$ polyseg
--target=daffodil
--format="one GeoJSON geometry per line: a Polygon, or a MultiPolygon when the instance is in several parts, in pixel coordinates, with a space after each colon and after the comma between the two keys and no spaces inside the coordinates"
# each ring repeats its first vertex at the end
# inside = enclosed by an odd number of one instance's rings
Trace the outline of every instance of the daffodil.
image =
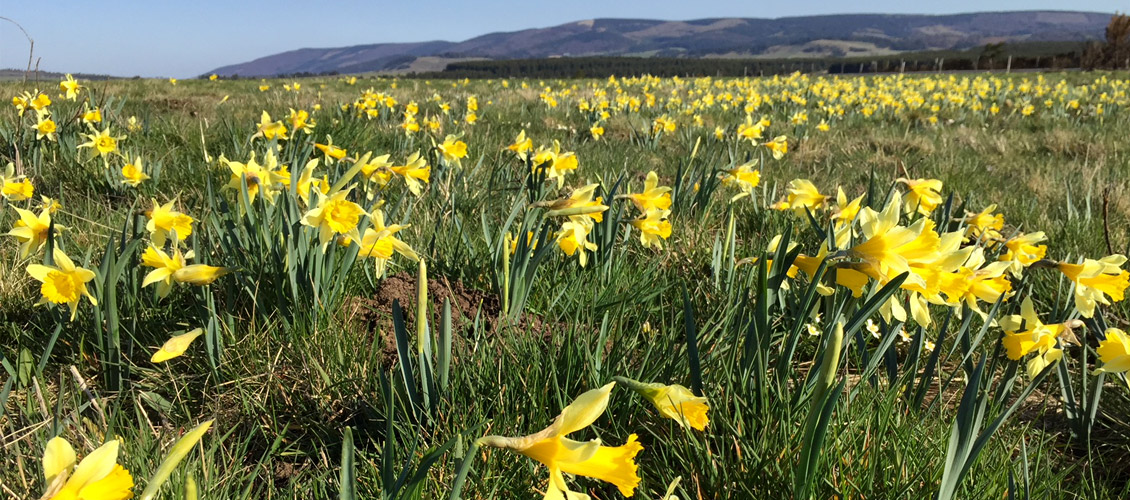
{"type": "Polygon", "coordinates": [[[752,116],[747,115],[744,123],[738,125],[736,132],[739,139],[749,140],[753,145],[762,138],[764,129],[770,125],[770,121],[764,117],[757,122],[753,121],[752,116]]]}
{"type": "Polygon", "coordinates": [[[51,141],[55,141],[57,128],[56,123],[47,115],[42,115],[37,118],[37,123],[32,127],[36,132],[36,140],[42,140],[45,138],[51,141]]]}
{"type": "MultiPolygon", "coordinates": [[[[30,211],[14,207],[20,217],[15,223],[12,229],[7,234],[16,238],[20,245],[20,258],[27,258],[32,251],[37,251],[45,245],[51,223],[51,212],[49,207],[43,209],[38,216],[30,211]]],[[[55,231],[57,232],[65,227],[56,224],[55,231]]]]}
{"type": "Polygon", "coordinates": [[[366,154],[370,157],[369,161],[361,166],[361,176],[380,187],[384,187],[390,182],[393,172],[389,169],[393,164],[389,161],[390,155],[387,154],[374,157],[370,154],[366,154]]]}
{"type": "Polygon", "coordinates": [[[771,208],[779,210],[793,210],[799,215],[803,217],[807,210],[813,211],[824,206],[827,200],[827,196],[820,193],[811,181],[804,179],[794,179],[789,182],[787,187],[785,199],[774,204],[771,208]]]}
{"type": "Polygon", "coordinates": [[[896,180],[906,185],[909,191],[906,196],[904,209],[907,213],[916,211],[923,215],[929,215],[936,207],[942,203],[943,199],[940,192],[943,187],[942,181],[935,179],[912,179],[900,178],[896,180]]]}
{"type": "Polygon", "coordinates": [[[367,214],[359,204],[345,199],[351,190],[345,189],[328,196],[320,197],[318,205],[308,211],[301,219],[301,224],[318,229],[319,240],[324,249],[328,244],[335,234],[349,237],[353,239],[359,238],[357,227],[362,216],[367,214]]]}
{"type": "Polygon", "coordinates": [[[146,227],[150,234],[154,244],[163,247],[168,238],[184,241],[192,232],[193,218],[174,209],[175,199],[163,205],[152,199],[153,208],[145,213],[149,220],[146,227]]]}
{"type": "Polygon", "coordinates": [[[535,153],[533,161],[534,168],[544,168],[547,180],[556,180],[559,189],[563,186],[565,173],[578,169],[578,160],[575,154],[571,152],[562,152],[559,141],[555,140],[553,148],[540,147],[535,153]]]}
{"type": "Polygon", "coordinates": [[[837,187],[836,208],[832,219],[839,225],[850,225],[855,219],[860,211],[863,195],[849,201],[841,186],[837,187]]]}
{"type": "Polygon", "coordinates": [[[122,167],[121,172],[123,179],[122,183],[136,188],[142,182],[151,178],[144,171],[144,165],[140,156],[135,156],[133,162],[128,162],[122,167]]]}
{"type": "Polygon", "coordinates": [[[118,142],[124,139],[124,137],[116,137],[111,135],[108,127],[100,131],[95,130],[93,134],[82,134],[87,140],[87,142],[80,144],[78,148],[90,148],[93,157],[101,157],[105,160],[109,155],[120,154],[118,147],[118,142]]]}
{"type": "Polygon", "coordinates": [[[13,96],[11,101],[12,105],[16,108],[19,117],[23,117],[30,104],[29,102],[30,96],[25,93],[22,95],[13,96]]]}
{"type": "Polygon", "coordinates": [[[180,335],[174,336],[167,340],[157,352],[155,352],[151,358],[151,363],[159,363],[167,361],[183,355],[194,339],[205,333],[202,328],[197,328],[180,335]]]}
{"type": "Polygon", "coordinates": [[[33,278],[42,283],[40,288],[41,296],[40,303],[68,304],[71,314],[70,318],[72,322],[77,313],[78,304],[83,296],[87,297],[92,304],[97,305],[97,301],[89,292],[86,284],[96,277],[95,273],[87,269],[76,266],[72,260],[59,248],[55,248],[53,252],[54,266],[31,264],[27,267],[27,271],[33,278]]]}
{"type": "Polygon", "coordinates": [[[589,130],[591,137],[595,140],[600,140],[603,135],[604,135],[605,131],[604,127],[599,125],[592,125],[589,130]]]}
{"type": "Polygon", "coordinates": [[[515,142],[508,146],[507,149],[515,153],[521,160],[525,161],[527,157],[528,152],[533,149],[532,140],[526,137],[525,130],[522,130],[515,140],[515,142]]]}
{"type": "Polygon", "coordinates": [[[573,220],[570,220],[563,223],[558,231],[555,235],[559,247],[569,256],[578,255],[578,259],[581,266],[585,267],[587,263],[587,255],[586,251],[594,251],[599,248],[595,243],[588,241],[588,236],[592,228],[584,223],[573,220]]]}
{"type": "Polygon", "coordinates": [[[93,108],[85,111],[82,116],[82,121],[87,124],[100,123],[102,122],[102,116],[101,112],[99,108],[93,108]]]}
{"type": "Polygon", "coordinates": [[[262,111],[261,118],[255,137],[263,137],[268,140],[278,139],[279,140],[284,140],[288,139],[286,127],[281,120],[277,121],[273,121],[267,111],[262,111]]]}
{"type": "Polygon", "coordinates": [[[601,185],[594,183],[576,189],[566,198],[554,201],[549,204],[551,211],[546,214],[550,216],[567,216],[572,220],[589,226],[593,222],[601,222],[603,212],[607,210],[608,206],[603,204],[603,197],[594,197],[595,190],[601,185]]]}
{"type": "Polygon", "coordinates": [[[975,214],[970,214],[965,218],[966,228],[966,236],[974,239],[983,241],[1000,239],[1002,236],[1000,232],[1003,228],[1005,222],[1003,215],[992,213],[997,209],[997,204],[991,204],[980,212],[975,214]]]}
{"type": "Polygon", "coordinates": [[[345,157],[347,153],[346,150],[337,146],[333,145],[332,137],[327,134],[327,144],[315,143],[315,147],[323,153],[327,165],[332,165],[335,160],[340,160],[345,157]]]}
{"type": "Polygon", "coordinates": [[[411,226],[395,224],[386,226],[383,211],[375,210],[372,217],[372,227],[367,228],[359,241],[360,250],[358,254],[359,257],[375,259],[375,273],[379,276],[384,274],[388,262],[395,252],[413,261],[418,261],[419,257],[409,245],[396,237],[396,233],[411,226]]]}
{"type": "Polygon", "coordinates": [[[763,143],[763,146],[770,150],[772,157],[776,160],[782,159],[788,151],[788,146],[787,137],[783,135],[776,137],[770,141],[763,143]]]}
{"type": "Polygon", "coordinates": [[[1082,263],[1076,264],[1061,262],[1057,264],[1058,269],[1069,279],[1075,283],[1075,306],[1084,317],[1092,318],[1096,304],[1109,305],[1113,302],[1118,302],[1124,299],[1124,292],[1130,285],[1130,272],[1121,269],[1122,264],[1126,263],[1126,257],[1116,254],[1098,260],[1090,259],[1085,259],[1082,263]]]}
{"type": "Polygon", "coordinates": [[[415,196],[422,196],[423,185],[428,183],[430,178],[430,167],[417,151],[408,157],[404,165],[392,166],[388,167],[390,171],[403,177],[408,188],[415,196]]]}
{"type": "Polygon", "coordinates": [[[59,87],[60,91],[65,92],[64,97],[69,100],[76,100],[80,90],[83,87],[74,79],[72,75],[68,73],[65,75],[65,79],[60,82],[59,87]]]}
{"type": "Polygon", "coordinates": [[[634,457],[643,449],[635,434],[630,435],[626,443],[618,447],[604,446],[600,439],[583,442],[568,439],[567,435],[588,427],[605,411],[614,382],[603,387],[586,392],[565,408],[549,427],[537,433],[522,437],[485,436],[477,441],[482,445],[513,450],[548,466],[550,478],[544,500],[580,500],[588,497],[584,494],[571,491],[565,481],[564,473],[593,478],[614,484],[624,496],[631,497],[640,482],[634,457]]]}
{"type": "MultiPolygon", "coordinates": [[[[878,277],[885,281],[892,279],[897,275],[909,270],[912,259],[936,254],[939,241],[936,233],[931,230],[926,232],[928,219],[921,219],[909,227],[899,226],[901,200],[897,192],[882,212],[876,212],[868,206],[859,212],[860,225],[863,241],[848,250],[849,255],[860,259],[865,263],[863,270],[872,277],[878,277]]],[[[907,281],[917,281],[924,286],[920,278],[912,274],[907,281]]]]}
{"type": "Polygon", "coordinates": [[[304,110],[296,110],[292,108],[289,110],[289,114],[287,120],[291,126],[291,129],[296,133],[300,131],[304,132],[306,134],[311,134],[316,125],[315,121],[309,117],[309,113],[304,110]]]}
{"type": "Polygon", "coordinates": [[[760,171],[756,169],[758,161],[755,159],[738,166],[733,169],[726,170],[721,174],[723,185],[732,184],[737,186],[740,192],[732,197],[729,201],[733,202],[744,197],[752,195],[753,191],[760,183],[760,171]]]}
{"type": "Polygon", "coordinates": [[[108,441],[85,457],[76,465],[77,456],[75,451],[67,441],[59,436],[49,441],[44,451],[43,462],[44,475],[48,485],[47,490],[41,498],[48,500],[128,500],[133,498],[134,481],[128,470],[117,463],[119,448],[119,441],[115,440],[108,441]]]}
{"type": "Polygon", "coordinates": [[[651,247],[662,248],[662,241],[670,237],[672,228],[671,224],[667,219],[670,213],[670,210],[653,209],[646,212],[643,217],[630,221],[631,225],[640,231],[640,240],[644,247],[651,247]]]}
{"type": "Polygon", "coordinates": [[[34,98],[29,101],[29,106],[34,110],[38,112],[44,111],[52,104],[51,100],[47,94],[43,93],[38,93],[37,89],[37,94],[34,98]]]}
{"type": "Polygon", "coordinates": [[[1008,358],[1017,361],[1034,352],[1039,354],[1027,362],[1027,370],[1030,377],[1035,377],[1044,368],[1062,357],[1062,350],[1057,345],[1057,339],[1072,325],[1062,324],[1046,325],[1040,321],[1030,297],[1026,297],[1022,303],[1020,315],[1011,315],[1001,318],[999,324],[1004,331],[1002,342],[1008,358]]]}
{"type": "Polygon", "coordinates": [[[1096,351],[1104,365],[1095,370],[1096,373],[1104,372],[1109,373],[1125,373],[1130,371],[1130,337],[1123,330],[1115,328],[1108,328],[1105,333],[1105,337],[1100,343],[1096,351]]]}
{"type": "MultiPolygon", "coordinates": [[[[309,160],[301,172],[296,186],[295,187],[298,197],[302,201],[304,206],[309,206],[311,194],[317,192],[323,195],[327,194],[330,186],[326,181],[315,178],[313,173],[321,160],[315,158],[309,160]]],[[[283,182],[289,184],[289,178],[283,182]]]]}
{"type": "Polygon", "coordinates": [[[15,167],[13,163],[9,162],[5,168],[0,174],[0,195],[6,199],[15,202],[27,200],[33,196],[34,192],[34,186],[30,180],[22,175],[15,175],[15,167]]]}
{"type": "Polygon", "coordinates": [[[1047,249],[1046,245],[1037,245],[1046,239],[1044,232],[1033,232],[1035,233],[1020,234],[1006,240],[1004,244],[1007,249],[1006,253],[1000,257],[1001,261],[1009,262],[1011,274],[1019,278],[1024,269],[1044,258],[1047,249]]]}
{"type": "MultiPolygon", "coordinates": [[[[229,182],[225,187],[237,191],[241,190],[243,183],[246,183],[249,202],[253,203],[260,194],[269,202],[273,204],[277,194],[282,188],[285,177],[272,168],[277,162],[272,149],[264,156],[264,165],[258,164],[254,151],[246,163],[242,163],[228,160],[222,154],[219,161],[228,166],[232,173],[229,182]]],[[[240,206],[243,207],[242,200],[240,206]]]]}
{"type": "Polygon", "coordinates": [[[662,415],[677,422],[680,426],[693,428],[700,431],[705,430],[709,420],[707,415],[709,406],[707,398],[694,395],[690,390],[681,385],[675,384],[667,385],[659,383],[644,383],[623,377],[615,377],[617,381],[649,400],[662,415]]]}
{"type": "Polygon", "coordinates": [[[448,165],[453,165],[458,168],[461,167],[461,160],[467,156],[467,147],[466,143],[460,140],[454,135],[448,135],[442,143],[436,146],[441,155],[442,161],[448,165]]]}
{"type": "Polygon", "coordinates": [[[654,209],[665,210],[669,209],[672,203],[671,196],[672,188],[665,186],[659,186],[658,174],[650,170],[646,178],[643,191],[626,195],[626,196],[636,207],[640,212],[645,213],[654,209]]]}

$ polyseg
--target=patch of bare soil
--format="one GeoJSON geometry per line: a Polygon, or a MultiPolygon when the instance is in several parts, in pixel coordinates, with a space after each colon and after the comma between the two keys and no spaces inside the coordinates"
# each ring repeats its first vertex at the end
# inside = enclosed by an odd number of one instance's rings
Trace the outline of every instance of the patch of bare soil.
{"type": "MultiPolygon", "coordinates": [[[[347,320],[358,323],[369,333],[380,336],[382,347],[382,365],[386,367],[394,366],[397,356],[397,348],[392,318],[393,304],[399,303],[408,331],[414,334],[418,292],[416,278],[405,271],[384,279],[372,297],[355,297],[348,300],[345,308],[347,320]]],[[[467,287],[460,281],[451,281],[441,277],[428,279],[429,325],[434,329],[439,327],[445,299],[451,303],[453,334],[453,350],[459,352],[463,343],[464,333],[472,328],[477,316],[483,332],[494,334],[501,328],[505,320],[501,315],[501,307],[497,295],[467,287]]],[[[517,330],[546,337],[549,333],[540,319],[527,313],[515,326],[517,330]]]]}

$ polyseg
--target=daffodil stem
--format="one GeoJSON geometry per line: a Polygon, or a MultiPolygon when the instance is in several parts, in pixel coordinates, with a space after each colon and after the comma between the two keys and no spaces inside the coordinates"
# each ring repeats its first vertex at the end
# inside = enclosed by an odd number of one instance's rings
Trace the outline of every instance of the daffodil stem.
{"type": "Polygon", "coordinates": [[[503,256],[502,257],[503,261],[502,265],[503,269],[502,298],[502,316],[507,318],[509,314],[510,298],[510,254],[507,242],[504,238],[502,249],[503,256]]]}
{"type": "Polygon", "coordinates": [[[465,453],[460,463],[456,478],[454,480],[449,498],[451,500],[461,500],[461,491],[464,483],[480,447],[480,443],[477,439],[465,453]]]}

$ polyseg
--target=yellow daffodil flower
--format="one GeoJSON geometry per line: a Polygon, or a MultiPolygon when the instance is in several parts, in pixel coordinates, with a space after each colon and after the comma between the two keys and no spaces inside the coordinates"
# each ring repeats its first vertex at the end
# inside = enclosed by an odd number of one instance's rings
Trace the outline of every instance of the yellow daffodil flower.
{"type": "Polygon", "coordinates": [[[128,471],[117,463],[119,444],[117,440],[108,441],[87,456],[75,466],[77,458],[75,451],[67,441],[59,436],[49,441],[45,449],[43,459],[44,474],[48,484],[47,490],[42,498],[48,500],[69,500],[88,499],[111,500],[127,500],[133,497],[134,480],[128,471]]]}
{"type": "Polygon", "coordinates": [[[111,135],[108,127],[100,131],[95,130],[94,134],[80,134],[87,139],[87,142],[80,144],[78,148],[90,148],[93,157],[101,157],[105,160],[109,155],[120,154],[118,147],[118,142],[124,139],[124,137],[116,137],[111,135]]]}
{"type": "Polygon", "coordinates": [[[1076,307],[1084,317],[1092,318],[1096,304],[1109,305],[1113,302],[1118,302],[1124,299],[1124,292],[1130,285],[1130,272],[1121,269],[1122,264],[1126,263],[1126,257],[1116,254],[1098,260],[1090,259],[1085,259],[1082,263],[1076,264],[1061,262],[1057,264],[1058,269],[1069,279],[1075,283],[1075,303],[1076,307]]]}
{"type": "Polygon", "coordinates": [[[827,196],[821,194],[811,181],[804,179],[794,179],[789,182],[786,191],[786,198],[774,204],[771,208],[779,210],[794,210],[799,216],[804,217],[806,210],[814,211],[824,206],[827,200],[827,196]]]}
{"type": "Polygon", "coordinates": [[[304,110],[296,110],[291,107],[287,120],[291,126],[291,129],[296,133],[300,131],[304,132],[306,134],[311,134],[316,125],[315,121],[309,117],[309,113],[304,110]]]}
{"type": "Polygon", "coordinates": [[[599,438],[585,442],[574,441],[566,436],[590,425],[605,411],[614,382],[603,387],[586,392],[565,408],[549,427],[537,433],[522,437],[485,436],[477,442],[482,445],[513,450],[546,465],[549,469],[550,478],[544,500],[578,500],[588,496],[569,490],[563,473],[589,477],[614,484],[624,496],[631,497],[640,480],[634,458],[643,449],[635,434],[630,435],[626,443],[618,447],[604,446],[599,438]]]}
{"type": "Polygon", "coordinates": [[[38,116],[38,122],[32,127],[36,132],[36,139],[39,140],[46,138],[51,141],[55,141],[57,128],[56,123],[46,115],[38,116]]]}
{"type": "Polygon", "coordinates": [[[15,175],[15,168],[13,163],[9,162],[2,173],[0,171],[0,195],[10,201],[17,202],[26,200],[32,197],[34,193],[34,186],[30,180],[22,175],[15,175]]]}
{"type": "Polygon", "coordinates": [[[615,377],[618,382],[622,383],[635,392],[648,399],[663,416],[673,420],[684,428],[688,426],[702,432],[708,424],[708,414],[709,406],[707,398],[696,396],[687,388],[677,384],[667,385],[659,383],[644,383],[623,377],[615,377]]]}
{"type": "Polygon", "coordinates": [[[390,182],[393,172],[389,169],[393,164],[389,161],[390,155],[386,154],[375,157],[371,157],[371,153],[365,154],[371,159],[361,167],[361,176],[380,187],[384,187],[390,182]]]}
{"type": "MultiPolygon", "coordinates": [[[[254,203],[257,196],[261,195],[269,202],[273,204],[277,194],[282,188],[286,176],[273,169],[277,161],[271,149],[264,158],[264,166],[257,163],[254,151],[246,163],[242,163],[228,160],[222,154],[219,161],[228,166],[232,173],[229,182],[225,187],[237,191],[241,190],[242,183],[246,182],[249,202],[254,203]]],[[[243,207],[242,200],[240,206],[243,207]]]]}
{"type": "Polygon", "coordinates": [[[263,137],[268,140],[278,139],[279,140],[288,140],[287,129],[281,120],[277,121],[272,121],[271,117],[267,111],[263,111],[261,115],[261,119],[258,125],[257,132],[254,137],[263,137]]]}
{"type": "Polygon", "coordinates": [[[453,165],[457,168],[462,168],[461,160],[467,156],[467,147],[466,143],[460,140],[454,135],[447,135],[443,143],[436,146],[440,153],[443,161],[448,165],[453,165]]]}
{"type": "Polygon", "coordinates": [[[565,173],[576,170],[579,164],[576,155],[571,152],[562,152],[559,141],[555,140],[553,148],[539,147],[534,156],[533,163],[535,168],[541,167],[545,169],[546,177],[549,180],[556,180],[558,189],[563,186],[565,173]]]}
{"type": "Polygon", "coordinates": [[[662,250],[662,241],[670,237],[672,229],[671,223],[667,219],[670,213],[670,210],[653,209],[646,212],[644,216],[638,219],[629,221],[631,225],[640,231],[640,240],[644,247],[649,248],[653,246],[662,250]]]}
{"type": "Polygon", "coordinates": [[[788,151],[788,146],[787,137],[783,135],[774,138],[773,140],[763,143],[763,146],[770,150],[772,157],[776,160],[782,159],[788,151]]]}
{"type": "Polygon", "coordinates": [[[508,146],[507,149],[515,153],[521,160],[525,161],[527,157],[528,152],[532,150],[533,147],[531,139],[527,138],[524,130],[522,130],[515,140],[515,142],[508,146]]]}
{"type": "Polygon", "coordinates": [[[415,196],[422,196],[423,185],[429,183],[431,169],[417,151],[408,157],[404,165],[394,166],[390,166],[389,170],[403,178],[408,188],[415,196]]]}
{"type": "Polygon", "coordinates": [[[332,137],[327,134],[327,144],[315,143],[315,147],[323,153],[327,165],[332,165],[335,160],[340,160],[345,157],[347,153],[345,149],[333,145],[332,137]]]}
{"type": "Polygon", "coordinates": [[[1047,249],[1046,245],[1036,245],[1046,239],[1044,232],[1036,232],[1025,234],[1019,234],[1005,241],[1006,253],[1000,257],[1001,261],[1010,262],[1010,272],[1019,279],[1023,270],[1038,261],[1044,258],[1047,249]]]}
{"type": "Polygon", "coordinates": [[[365,210],[358,204],[346,199],[351,190],[345,189],[328,196],[321,196],[318,205],[308,211],[301,219],[301,224],[318,229],[320,242],[324,250],[335,234],[349,237],[353,239],[359,238],[357,227],[362,216],[366,214],[365,210]]]}
{"type": "Polygon", "coordinates": [[[140,156],[135,156],[133,162],[129,162],[123,165],[121,172],[123,179],[123,183],[131,186],[136,187],[143,181],[150,179],[150,176],[145,173],[143,162],[140,156]]]}
{"type": "MultiPolygon", "coordinates": [[[[1062,324],[1046,325],[1040,321],[1030,297],[1026,297],[1021,306],[1021,314],[1005,316],[998,322],[1005,334],[1002,341],[1009,359],[1019,361],[1029,354],[1035,352],[1039,355],[1028,361],[1027,370],[1030,377],[1034,377],[1047,366],[1062,358],[1062,349],[1057,347],[1057,340],[1063,332],[1067,330],[1069,325],[1062,324]]],[[[1072,326],[1080,326],[1081,322],[1076,321],[1072,326]]]]}
{"type": "Polygon", "coordinates": [[[583,223],[571,219],[563,224],[555,235],[556,240],[560,248],[569,256],[578,255],[579,262],[582,267],[585,267],[587,263],[587,256],[586,251],[594,251],[599,248],[595,243],[588,241],[588,236],[591,230],[590,226],[583,223]]]}
{"type": "Polygon", "coordinates": [[[184,241],[192,232],[193,218],[174,209],[175,199],[163,205],[152,199],[153,208],[145,213],[149,220],[146,227],[155,245],[163,247],[168,238],[184,241]]]}
{"type": "Polygon", "coordinates": [[[89,124],[98,123],[102,123],[102,116],[101,112],[99,108],[96,108],[85,111],[82,116],[82,121],[89,124]]]}
{"type": "Polygon", "coordinates": [[[832,218],[839,226],[846,225],[850,225],[855,219],[859,213],[864,195],[858,197],[849,201],[841,186],[837,188],[837,193],[836,200],[837,206],[834,214],[832,218]]]}
{"type": "Polygon", "coordinates": [[[669,209],[672,203],[671,194],[672,188],[664,186],[659,186],[658,175],[653,171],[649,171],[645,181],[644,189],[639,193],[632,193],[625,196],[636,206],[639,211],[645,213],[654,209],[665,210],[669,209]]]}
{"type": "Polygon", "coordinates": [[[181,356],[195,339],[204,333],[203,328],[197,328],[180,335],[174,336],[167,340],[157,352],[155,352],[151,358],[151,363],[160,363],[181,356]]]}
{"type": "Polygon", "coordinates": [[[62,250],[55,248],[53,252],[54,266],[35,264],[28,265],[27,271],[33,278],[42,283],[40,290],[42,297],[38,304],[52,303],[69,305],[71,314],[70,318],[72,322],[76,316],[79,302],[83,296],[87,297],[92,304],[97,305],[97,301],[89,292],[86,284],[96,277],[95,273],[87,269],[77,266],[62,250]]]}
{"type": "Polygon", "coordinates": [[[1096,351],[1104,365],[1094,371],[1098,373],[1104,372],[1109,373],[1125,373],[1130,371],[1130,337],[1123,330],[1115,328],[1108,328],[1105,333],[1105,338],[1100,343],[1096,351]]]}
{"type": "Polygon", "coordinates": [[[384,274],[388,262],[395,252],[413,261],[418,261],[419,257],[409,245],[396,237],[396,233],[411,226],[395,224],[386,226],[383,212],[375,209],[372,219],[372,226],[366,229],[359,242],[360,250],[358,254],[359,257],[374,259],[376,276],[380,276],[384,274]]]}
{"type": "Polygon", "coordinates": [[[760,184],[760,171],[755,168],[759,161],[755,159],[731,169],[725,171],[721,173],[723,185],[736,184],[740,192],[729,199],[731,203],[744,197],[751,196],[754,189],[760,184]]]}
{"type": "Polygon", "coordinates": [[[65,75],[65,79],[59,83],[59,88],[61,92],[64,92],[64,97],[69,100],[73,101],[77,99],[81,86],[73,77],[70,73],[65,75]]]}
{"type": "MultiPolygon", "coordinates": [[[[32,251],[37,251],[45,245],[51,223],[51,211],[49,207],[43,208],[38,216],[30,211],[14,207],[20,217],[15,223],[12,229],[7,234],[16,238],[20,246],[20,258],[27,258],[32,251]]],[[[66,228],[57,224],[54,228],[56,232],[66,228]]]]}
{"type": "Polygon", "coordinates": [[[1002,230],[1005,222],[1002,214],[993,214],[997,207],[997,204],[991,204],[980,212],[975,214],[970,214],[965,218],[966,228],[966,237],[982,241],[989,240],[997,240],[1003,237],[1000,232],[1002,230]]]}
{"type": "Polygon", "coordinates": [[[936,179],[913,179],[900,178],[896,180],[906,185],[909,191],[906,196],[905,201],[904,211],[908,212],[912,212],[916,211],[923,215],[929,215],[939,205],[944,201],[940,193],[944,183],[936,179]]]}

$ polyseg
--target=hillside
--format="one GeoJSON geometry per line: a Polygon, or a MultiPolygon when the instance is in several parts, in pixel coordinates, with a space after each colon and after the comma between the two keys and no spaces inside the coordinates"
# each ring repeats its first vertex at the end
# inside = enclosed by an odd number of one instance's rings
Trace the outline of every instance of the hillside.
{"type": "Polygon", "coordinates": [[[267,76],[296,73],[350,73],[404,69],[421,57],[501,59],[594,56],[726,57],[846,57],[862,55],[887,55],[910,51],[937,50],[959,50],[998,42],[1080,41],[1100,38],[1111,14],[1087,12],[1025,11],[937,15],[900,15],[864,14],[812,16],[771,19],[749,18],[724,18],[678,21],[634,19],[593,19],[544,28],[487,34],[460,42],[389,43],[336,48],[306,48],[263,57],[252,61],[220,67],[213,71],[222,76],[267,76]]]}

